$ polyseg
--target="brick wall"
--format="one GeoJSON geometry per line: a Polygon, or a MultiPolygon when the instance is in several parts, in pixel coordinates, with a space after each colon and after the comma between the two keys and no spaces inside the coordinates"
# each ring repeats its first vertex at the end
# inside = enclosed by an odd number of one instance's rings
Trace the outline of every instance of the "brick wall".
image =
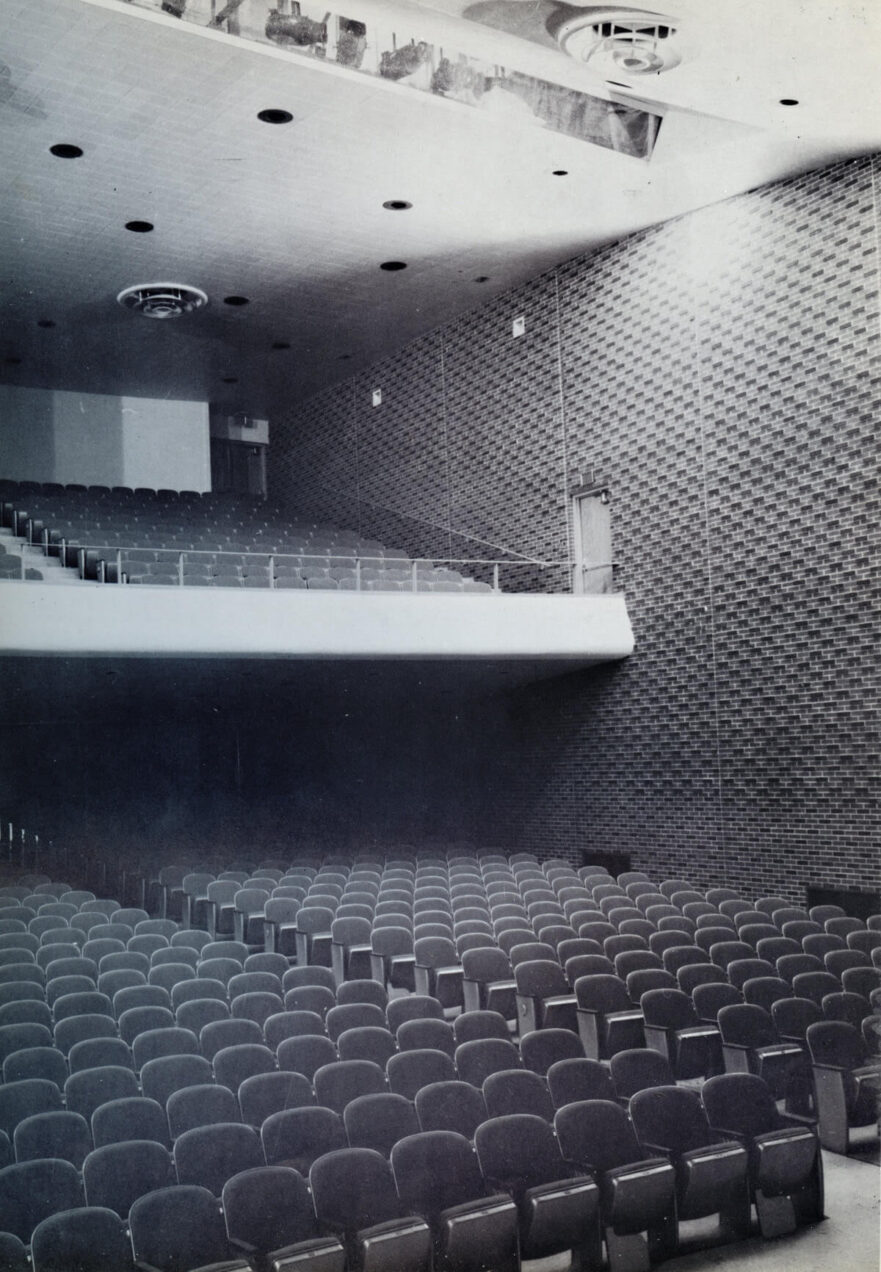
{"type": "MultiPolygon", "coordinates": [[[[487,841],[581,860],[583,850],[629,852],[636,867],[802,898],[805,885],[864,886],[878,874],[877,723],[871,691],[877,635],[877,576],[871,573],[878,513],[875,429],[879,404],[878,161],[866,157],[764,188],[670,222],[575,260],[418,341],[276,420],[270,478],[275,496],[420,554],[567,556],[571,531],[567,494],[572,473],[591,472],[612,491],[614,557],[619,561],[638,648],[628,661],[510,694],[506,702],[508,792],[466,830],[487,841]],[[512,340],[511,320],[525,315],[526,336],[512,340]],[[383,388],[382,407],[369,406],[373,386],[383,388]]],[[[558,574],[536,585],[559,587],[558,574]]]]}

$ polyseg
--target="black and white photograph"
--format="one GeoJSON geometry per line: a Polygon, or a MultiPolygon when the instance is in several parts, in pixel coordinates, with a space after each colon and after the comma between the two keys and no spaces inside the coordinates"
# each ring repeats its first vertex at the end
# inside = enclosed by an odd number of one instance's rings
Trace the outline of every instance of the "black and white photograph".
{"type": "Polygon", "coordinates": [[[688,0],[658,7],[545,0],[0,0],[0,1272],[864,1272],[881,1268],[881,771],[878,694],[881,359],[881,8],[868,0],[688,0]]]}

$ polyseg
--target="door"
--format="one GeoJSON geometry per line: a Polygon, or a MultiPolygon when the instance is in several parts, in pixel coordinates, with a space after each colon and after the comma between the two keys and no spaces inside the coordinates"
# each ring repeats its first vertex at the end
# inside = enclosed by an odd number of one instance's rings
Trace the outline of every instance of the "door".
{"type": "Polygon", "coordinates": [[[212,490],[217,491],[230,491],[235,493],[261,496],[266,494],[265,461],[265,446],[211,437],[212,490]]]}
{"type": "Polygon", "coordinates": [[[613,577],[610,507],[608,491],[598,491],[574,497],[574,541],[576,568],[574,572],[573,589],[576,593],[585,594],[605,593],[612,591],[613,577]]]}

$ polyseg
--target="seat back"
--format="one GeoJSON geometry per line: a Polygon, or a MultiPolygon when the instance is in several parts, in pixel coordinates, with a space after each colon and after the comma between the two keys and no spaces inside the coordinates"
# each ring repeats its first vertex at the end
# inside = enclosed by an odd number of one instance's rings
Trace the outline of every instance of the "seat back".
{"type": "Polygon", "coordinates": [[[144,1096],[155,1101],[164,1106],[173,1093],[181,1089],[213,1081],[213,1075],[210,1063],[202,1055],[190,1054],[159,1056],[145,1063],[140,1074],[142,1092],[144,1096]]]}
{"type": "Polygon", "coordinates": [[[214,1196],[219,1196],[226,1181],[239,1171],[266,1164],[259,1135],[254,1128],[236,1121],[193,1128],[180,1134],[174,1142],[173,1156],[176,1173],[181,1184],[195,1184],[209,1189],[214,1196]]]}
{"type": "Polygon", "coordinates": [[[457,1046],[454,1059],[459,1078],[481,1088],[484,1081],[493,1072],[520,1067],[520,1058],[517,1049],[510,1041],[494,1038],[486,1038],[463,1043],[457,1046]]]}
{"type": "Polygon", "coordinates": [[[691,999],[683,991],[676,989],[656,989],[643,993],[640,1003],[646,1025],[675,1030],[687,1028],[697,1023],[697,1016],[691,999]]]}
{"type": "Polygon", "coordinates": [[[391,1151],[391,1163],[399,1196],[405,1208],[414,1212],[435,1217],[447,1209],[473,1201],[483,1196],[485,1187],[475,1153],[469,1140],[456,1132],[436,1130],[411,1134],[394,1145],[391,1151]]]}
{"type": "Polygon", "coordinates": [[[216,1199],[207,1188],[190,1185],[178,1185],[156,1190],[138,1199],[129,1211],[129,1227],[135,1261],[168,1272],[184,1272],[188,1269],[226,1260],[229,1253],[226,1231],[216,1199]]]}
{"type": "Polygon", "coordinates": [[[515,1113],[529,1113],[551,1122],[553,1115],[553,1107],[546,1080],[530,1070],[514,1069],[500,1071],[487,1077],[483,1084],[483,1093],[489,1117],[493,1118],[515,1113]]]}
{"type": "Polygon", "coordinates": [[[126,1224],[119,1215],[108,1209],[91,1207],[59,1213],[44,1219],[34,1230],[31,1240],[31,1255],[34,1272],[128,1272],[133,1268],[131,1251],[126,1224]]]}
{"type": "Polygon", "coordinates": [[[469,1083],[458,1080],[445,1080],[422,1087],[415,1095],[415,1106],[422,1131],[444,1130],[456,1132],[471,1140],[478,1126],[488,1117],[482,1090],[469,1083]]]}
{"type": "Polygon", "coordinates": [[[311,1198],[306,1181],[298,1171],[285,1166],[257,1166],[240,1172],[227,1181],[222,1190],[222,1204],[228,1237],[235,1247],[255,1252],[262,1263],[269,1252],[315,1238],[318,1230],[311,1198]]]}
{"type": "Polygon", "coordinates": [[[317,1103],[341,1113],[350,1100],[366,1094],[379,1094],[386,1091],[386,1081],[384,1071],[377,1065],[369,1061],[336,1061],[323,1066],[314,1073],[313,1080],[317,1103]]]}
{"type": "Polygon", "coordinates": [[[329,1108],[318,1106],[304,1106],[300,1108],[282,1110],[268,1116],[262,1124],[260,1134],[267,1164],[286,1164],[307,1175],[313,1161],[326,1152],[346,1146],[347,1142],[341,1116],[329,1108]]]}
{"type": "Polygon", "coordinates": [[[615,1100],[616,1094],[609,1069],[599,1061],[586,1058],[575,1058],[556,1061],[548,1070],[547,1077],[550,1094],[555,1108],[559,1108],[571,1102],[594,1099],[615,1100]]]}
{"type": "Polygon", "coordinates": [[[777,1129],[783,1125],[771,1092],[766,1083],[757,1075],[741,1073],[729,1073],[711,1077],[703,1086],[701,1096],[709,1123],[713,1127],[751,1138],[777,1129]]]}
{"type": "Polygon", "coordinates": [[[81,1206],[83,1201],[82,1187],[78,1170],[70,1162],[57,1159],[40,1159],[10,1165],[0,1171],[0,1231],[11,1233],[25,1243],[30,1242],[32,1233],[38,1224],[51,1215],[81,1206]]]}
{"type": "Polygon", "coordinates": [[[521,1200],[526,1189],[567,1178],[569,1174],[550,1124],[543,1119],[532,1114],[521,1113],[488,1119],[476,1129],[475,1144],[482,1173],[490,1185],[512,1193],[516,1199],[521,1200]]]}
{"type": "Polygon", "coordinates": [[[564,1158],[581,1168],[604,1172],[639,1161],[644,1155],[625,1109],[614,1101],[603,1099],[592,1099],[570,1103],[557,1110],[554,1119],[554,1127],[564,1158]]]}
{"type": "Polygon", "coordinates": [[[357,1097],[349,1102],[343,1111],[343,1121],[350,1146],[375,1149],[385,1157],[389,1157],[393,1145],[399,1140],[420,1130],[419,1122],[413,1104],[401,1094],[381,1093],[357,1097]]]}
{"type": "Polygon", "coordinates": [[[362,1229],[400,1217],[402,1209],[397,1194],[390,1164],[380,1153],[368,1148],[346,1148],[325,1153],[314,1162],[308,1175],[316,1214],[320,1223],[350,1235],[362,1229]]]}
{"type": "Polygon", "coordinates": [[[155,1100],[141,1096],[132,1096],[106,1102],[94,1110],[91,1120],[92,1139],[95,1149],[111,1144],[133,1140],[153,1140],[168,1148],[170,1141],[168,1123],[164,1107],[155,1100]]]}
{"type": "Polygon", "coordinates": [[[806,1033],[807,1044],[814,1064],[851,1070],[866,1065],[868,1057],[865,1043],[859,1030],[846,1022],[836,1021],[822,1021],[808,1026],[806,1033]]]}
{"type": "Polygon", "coordinates": [[[610,1060],[610,1071],[616,1094],[619,1100],[628,1100],[639,1091],[652,1088],[674,1086],[676,1081],[669,1060],[658,1052],[650,1048],[646,1049],[627,1049],[613,1055],[610,1060]]]}
{"type": "Polygon", "coordinates": [[[680,1087],[661,1087],[641,1090],[633,1095],[630,1102],[630,1114],[634,1129],[641,1144],[657,1145],[676,1154],[707,1144],[711,1139],[698,1092],[680,1087]]]}
{"type": "Polygon", "coordinates": [[[137,1199],[156,1189],[168,1187],[175,1182],[173,1165],[171,1155],[166,1147],[153,1140],[128,1140],[96,1148],[87,1156],[83,1165],[83,1177],[87,1205],[107,1207],[123,1218],[127,1218],[130,1208],[137,1199]]]}

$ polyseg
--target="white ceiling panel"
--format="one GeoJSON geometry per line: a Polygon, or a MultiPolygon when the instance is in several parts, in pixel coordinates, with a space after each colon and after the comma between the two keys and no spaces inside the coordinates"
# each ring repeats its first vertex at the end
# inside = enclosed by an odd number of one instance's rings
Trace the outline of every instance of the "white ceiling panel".
{"type": "MultiPolygon", "coordinates": [[[[779,177],[878,147],[881,125],[872,69],[881,48],[877,6],[775,0],[774,19],[754,0],[702,0],[685,6],[694,56],[675,70],[630,86],[666,111],[655,152],[643,161],[409,89],[107,0],[5,0],[0,95],[0,380],[34,386],[202,399],[263,416],[558,262],[649,224],[779,177]],[[206,290],[210,304],[198,313],[161,323],[117,307],[115,295],[129,284],[176,280],[206,290]],[[290,110],[295,121],[279,128],[259,122],[257,112],[268,107],[290,110]],[[82,147],[81,159],[57,159],[48,148],[61,141],[82,147]],[[131,219],[153,222],[153,232],[139,235],[123,228],[131,219]],[[411,210],[391,213],[381,206],[388,199],[408,200],[411,210]],[[387,259],[407,262],[405,271],[385,274],[378,266],[387,259]],[[251,303],[235,310],[222,302],[229,295],[246,295],[251,303]],[[800,98],[798,108],[780,107],[780,96],[800,98]]],[[[361,2],[459,48],[499,56],[526,72],[608,94],[595,75],[553,49],[471,22],[458,0],[428,8],[361,2]]]]}

